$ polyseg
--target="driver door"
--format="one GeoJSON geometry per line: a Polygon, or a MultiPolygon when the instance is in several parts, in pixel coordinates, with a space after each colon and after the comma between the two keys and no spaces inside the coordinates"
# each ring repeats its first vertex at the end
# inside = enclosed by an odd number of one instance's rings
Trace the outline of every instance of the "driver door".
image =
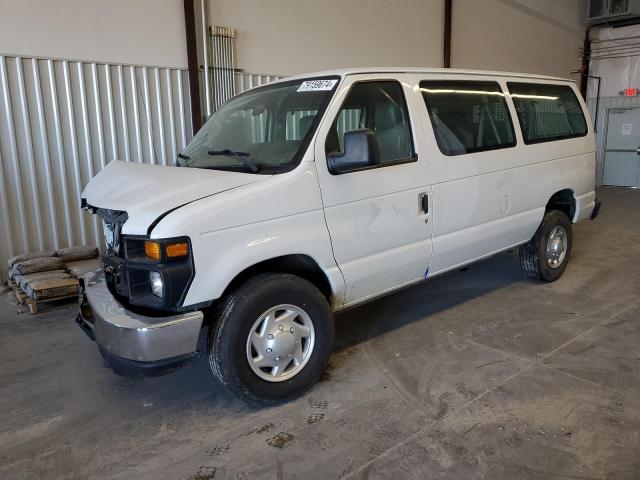
{"type": "Polygon", "coordinates": [[[315,158],[321,189],[326,220],[336,261],[343,274],[346,284],[345,305],[354,304],[388,291],[419,281],[426,276],[431,258],[431,191],[425,141],[414,96],[405,74],[384,75],[355,75],[346,77],[340,86],[320,126],[315,146],[315,158]],[[344,150],[344,133],[365,128],[373,132],[379,146],[380,163],[374,166],[337,174],[328,170],[327,155],[344,150]]]}

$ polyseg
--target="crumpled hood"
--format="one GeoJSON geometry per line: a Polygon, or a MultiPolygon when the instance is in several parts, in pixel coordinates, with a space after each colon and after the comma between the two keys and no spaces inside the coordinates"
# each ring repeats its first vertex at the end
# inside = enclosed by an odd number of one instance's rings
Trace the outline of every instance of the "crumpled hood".
{"type": "Polygon", "coordinates": [[[124,234],[146,234],[149,227],[158,217],[173,209],[202,198],[258,181],[265,176],[242,173],[190,168],[161,166],[135,163],[113,160],[92,179],[83,191],[82,196],[91,207],[126,211],[129,218],[122,229],[124,234]]]}

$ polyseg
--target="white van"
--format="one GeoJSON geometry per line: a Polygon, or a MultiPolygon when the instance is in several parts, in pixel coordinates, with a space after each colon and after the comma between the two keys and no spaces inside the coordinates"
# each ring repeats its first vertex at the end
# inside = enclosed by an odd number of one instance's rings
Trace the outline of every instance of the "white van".
{"type": "Polygon", "coordinates": [[[599,206],[594,190],[595,167],[594,138],[586,107],[572,81],[535,75],[435,69],[349,69],[293,77],[245,92],[219,108],[180,155],[174,168],[112,161],[91,181],[82,194],[83,206],[103,218],[106,243],[103,273],[85,284],[85,300],[78,319],[115,368],[172,365],[195,354],[201,330],[207,333],[207,352],[213,374],[236,394],[247,399],[275,399],[294,395],[313,384],[326,366],[334,337],[333,312],[351,307],[518,245],[525,277],[552,282],[563,274],[572,250],[572,223],[596,216],[599,206]]]}

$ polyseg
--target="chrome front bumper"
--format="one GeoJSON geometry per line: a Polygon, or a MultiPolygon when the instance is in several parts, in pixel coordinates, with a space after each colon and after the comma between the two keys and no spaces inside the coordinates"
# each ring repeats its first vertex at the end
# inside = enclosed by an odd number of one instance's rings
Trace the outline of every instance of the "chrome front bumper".
{"type": "Polygon", "coordinates": [[[196,351],[199,335],[203,320],[203,313],[199,311],[160,317],[143,316],[127,310],[111,294],[101,273],[94,276],[89,275],[84,278],[85,296],[78,318],[78,322],[96,342],[105,355],[136,362],[157,362],[188,355],[196,351]]]}

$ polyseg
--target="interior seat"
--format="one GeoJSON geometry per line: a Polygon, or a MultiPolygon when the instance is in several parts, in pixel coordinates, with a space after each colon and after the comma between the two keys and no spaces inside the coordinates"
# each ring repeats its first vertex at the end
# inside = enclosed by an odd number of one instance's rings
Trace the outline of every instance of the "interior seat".
{"type": "Polygon", "coordinates": [[[298,122],[299,139],[304,139],[312,123],[315,118],[315,115],[307,115],[300,118],[298,122]]]}
{"type": "Polygon", "coordinates": [[[374,114],[375,122],[375,131],[379,146],[381,161],[385,161],[401,159],[410,157],[412,153],[411,142],[411,137],[408,126],[404,123],[402,113],[399,107],[393,103],[386,101],[376,105],[374,114]]]}

